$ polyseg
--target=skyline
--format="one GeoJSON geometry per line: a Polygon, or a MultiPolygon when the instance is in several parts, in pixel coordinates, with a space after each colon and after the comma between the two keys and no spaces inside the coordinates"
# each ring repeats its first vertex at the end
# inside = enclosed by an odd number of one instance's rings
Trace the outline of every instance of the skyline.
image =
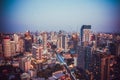
{"type": "Polygon", "coordinates": [[[119,29],[120,25],[120,19],[119,14],[120,14],[119,10],[120,4],[119,0],[90,0],[92,1],[86,0],[60,0],[62,1],[56,0],[25,0],[15,0],[9,1],[11,0],[6,0],[1,2],[2,6],[1,11],[2,12],[1,17],[2,17],[0,21],[2,27],[0,27],[0,32],[19,32],[28,30],[33,31],[37,31],[35,30],[42,31],[57,31],[61,30],[70,31],[75,31],[79,32],[82,25],[90,25],[92,26],[92,30],[96,32],[116,32],[120,31],[119,29]]]}

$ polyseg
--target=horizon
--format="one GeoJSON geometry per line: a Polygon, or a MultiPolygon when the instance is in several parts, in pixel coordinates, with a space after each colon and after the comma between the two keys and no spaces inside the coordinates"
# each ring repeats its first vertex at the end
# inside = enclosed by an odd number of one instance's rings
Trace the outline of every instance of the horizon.
{"type": "Polygon", "coordinates": [[[32,32],[39,31],[56,31],[63,30],[69,32],[79,32],[82,25],[91,25],[92,29],[92,31],[97,32],[118,32],[120,31],[119,26],[120,28],[120,15],[119,17],[120,11],[120,1],[118,0],[76,0],[62,0],[58,1],[54,0],[31,0],[15,0],[9,1],[11,0],[4,0],[6,1],[1,1],[2,6],[1,11],[2,12],[0,15],[2,18],[0,19],[0,23],[1,27],[0,28],[0,32],[23,32],[27,30],[34,31],[32,32]]]}

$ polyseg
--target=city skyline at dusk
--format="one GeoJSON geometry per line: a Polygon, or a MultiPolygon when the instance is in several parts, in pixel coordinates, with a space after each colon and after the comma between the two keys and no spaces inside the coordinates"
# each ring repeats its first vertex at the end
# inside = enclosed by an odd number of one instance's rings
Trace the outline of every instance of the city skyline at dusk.
{"type": "Polygon", "coordinates": [[[27,1],[21,0],[15,0],[9,1],[11,0],[4,0],[6,1],[1,1],[2,3],[1,10],[2,14],[0,14],[1,18],[2,17],[0,21],[1,26],[0,28],[0,32],[23,32],[27,30],[34,31],[38,30],[39,31],[57,31],[61,30],[70,31],[75,31],[79,32],[80,29],[82,25],[90,25],[92,26],[92,30],[98,32],[118,32],[119,30],[120,25],[119,20],[120,22],[119,11],[120,4],[119,0],[90,0],[92,1],[86,0],[63,0],[59,1],[53,0],[35,0],[37,1],[31,0],[25,0],[27,1]]]}

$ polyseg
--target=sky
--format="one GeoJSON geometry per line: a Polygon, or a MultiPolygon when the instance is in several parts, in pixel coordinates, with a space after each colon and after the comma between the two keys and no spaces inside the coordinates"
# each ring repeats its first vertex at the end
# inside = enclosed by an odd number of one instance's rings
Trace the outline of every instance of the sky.
{"type": "Polygon", "coordinates": [[[1,0],[0,17],[0,32],[23,32],[27,30],[34,31],[55,31],[64,30],[69,32],[70,31],[80,31],[81,26],[84,25],[91,25],[92,27],[92,31],[97,32],[119,32],[120,30],[120,8],[120,1],[118,0],[3,0],[2,2],[1,0]]]}

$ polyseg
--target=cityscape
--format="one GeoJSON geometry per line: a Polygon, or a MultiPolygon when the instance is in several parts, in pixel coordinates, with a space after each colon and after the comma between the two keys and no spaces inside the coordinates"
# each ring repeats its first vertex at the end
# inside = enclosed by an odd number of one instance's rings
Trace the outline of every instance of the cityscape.
{"type": "Polygon", "coordinates": [[[0,0],[0,80],[120,80],[120,0],[0,0]]]}
{"type": "Polygon", "coordinates": [[[29,30],[23,33],[1,33],[0,36],[0,80],[119,80],[120,76],[120,62],[119,64],[120,56],[120,34],[112,33],[96,33],[92,32],[92,26],[90,25],[82,25],[81,29],[80,27],[80,32],[75,32],[71,33],[64,31],[60,30],[59,32],[41,32],[43,31],[37,32],[30,32],[29,30]]]}

